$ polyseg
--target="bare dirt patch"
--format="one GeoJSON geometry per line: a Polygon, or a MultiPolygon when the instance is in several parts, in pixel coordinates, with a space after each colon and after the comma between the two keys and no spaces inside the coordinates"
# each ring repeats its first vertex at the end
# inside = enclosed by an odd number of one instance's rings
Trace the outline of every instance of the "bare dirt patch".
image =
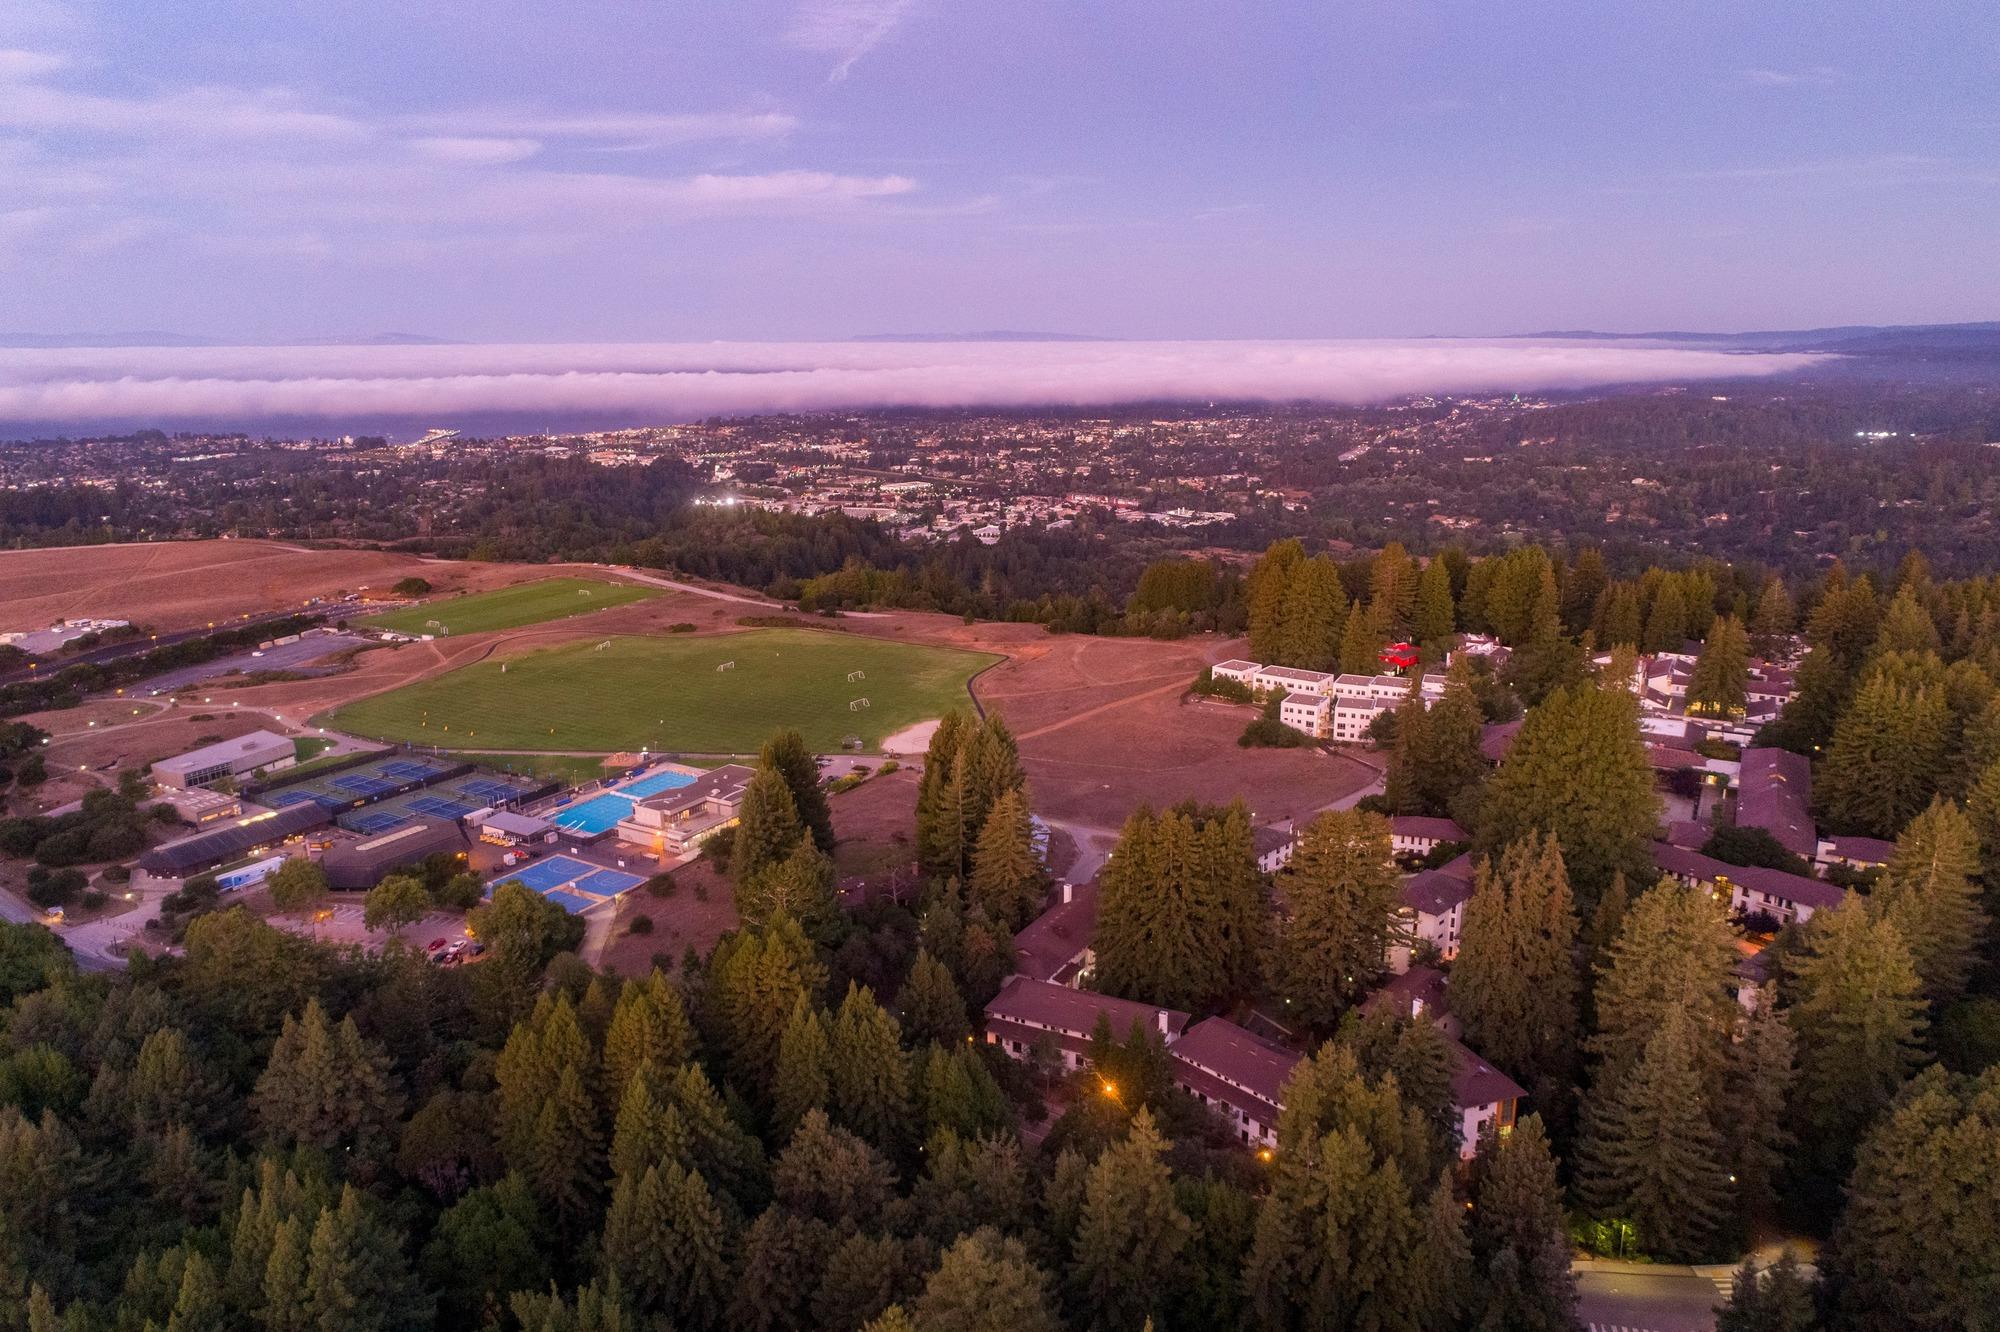
{"type": "Polygon", "coordinates": [[[620,896],[600,966],[626,977],[643,977],[652,969],[656,955],[663,960],[663,971],[676,967],[689,947],[705,957],[724,933],[738,926],[729,880],[701,858],[673,871],[675,890],[670,897],[660,898],[639,887],[620,896]],[[642,914],[653,921],[653,930],[646,934],[631,933],[632,922],[642,914]]]}
{"type": "Polygon", "coordinates": [[[844,894],[870,896],[887,891],[906,891],[917,884],[914,835],[918,772],[910,767],[885,776],[874,776],[859,786],[829,798],[837,842],[832,855],[844,894]]]}

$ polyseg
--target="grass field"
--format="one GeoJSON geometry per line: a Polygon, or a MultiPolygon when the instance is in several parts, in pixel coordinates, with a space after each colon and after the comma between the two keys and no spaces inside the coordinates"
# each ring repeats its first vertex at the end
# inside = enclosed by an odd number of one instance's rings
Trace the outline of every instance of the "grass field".
{"type": "Polygon", "coordinates": [[[325,717],[325,724],[359,735],[455,748],[608,752],[646,747],[656,752],[728,753],[753,751],[778,727],[796,726],[815,750],[835,750],[847,736],[858,736],[867,748],[906,726],[968,703],[966,681],[996,658],[984,654],[812,630],[758,630],[718,637],[691,639],[617,637],[601,650],[589,642],[537,652],[502,663],[484,662],[342,707],[325,717]],[[849,705],[862,697],[870,704],[860,710],[849,705]]]}
{"type": "Polygon", "coordinates": [[[433,623],[452,635],[515,628],[657,597],[660,590],[633,584],[605,582],[564,576],[442,601],[430,602],[358,620],[358,626],[415,635],[440,632],[433,623]]]}
{"type": "Polygon", "coordinates": [[[504,771],[541,776],[573,786],[603,777],[605,773],[599,758],[591,756],[540,754],[511,754],[473,752],[447,754],[452,758],[480,764],[504,771]]]}

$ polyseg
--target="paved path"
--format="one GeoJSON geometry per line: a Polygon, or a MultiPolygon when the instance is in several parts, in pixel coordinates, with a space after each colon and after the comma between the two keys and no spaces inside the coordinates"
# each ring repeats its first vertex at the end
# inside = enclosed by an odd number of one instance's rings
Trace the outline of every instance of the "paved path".
{"type": "Polygon", "coordinates": [[[1581,1260],[1573,1264],[1579,1295],[1577,1318],[1591,1332],[1715,1332],[1715,1308],[1727,1300],[1729,1285],[1727,1275],[1718,1280],[1712,1273],[1728,1269],[1699,1269],[1683,1266],[1581,1260]]]}

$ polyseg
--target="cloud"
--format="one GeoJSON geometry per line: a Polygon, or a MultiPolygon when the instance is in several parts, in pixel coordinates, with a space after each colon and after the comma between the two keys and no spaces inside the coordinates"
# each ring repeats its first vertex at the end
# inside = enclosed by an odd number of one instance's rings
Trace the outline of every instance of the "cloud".
{"type": "Polygon", "coordinates": [[[1842,71],[1830,66],[1815,66],[1797,70],[1783,70],[1767,68],[1753,68],[1739,71],[1739,81],[1752,86],[1767,88],[1789,88],[1805,86],[1826,86],[1838,82],[1842,76],[1842,71]]]}
{"type": "Polygon", "coordinates": [[[0,420],[82,428],[134,423],[229,428],[284,419],[365,422],[397,418],[443,421],[470,415],[532,414],[538,420],[665,422],[761,412],[884,407],[1087,405],[1143,400],[1382,401],[1418,394],[1584,389],[1604,385],[1761,376],[1801,369],[1824,358],[1582,343],[1423,340],[1419,342],[828,343],[55,350],[0,353],[0,420]]]}
{"type": "Polygon", "coordinates": [[[783,139],[798,127],[798,117],[777,111],[667,113],[619,113],[547,114],[518,109],[490,108],[450,114],[407,118],[396,123],[446,136],[502,136],[614,141],[619,147],[650,148],[708,141],[783,139]]]}
{"type": "Polygon", "coordinates": [[[838,62],[829,74],[829,83],[845,80],[856,63],[895,31],[915,7],[915,0],[804,0],[786,36],[788,43],[798,48],[837,56],[838,62]]]}
{"type": "Polygon", "coordinates": [[[20,49],[0,49],[0,81],[28,80],[44,76],[62,68],[68,63],[65,57],[54,53],[20,49]]]}
{"type": "Polygon", "coordinates": [[[410,144],[419,154],[439,161],[476,165],[502,164],[523,160],[540,152],[541,144],[538,140],[526,138],[486,138],[442,136],[413,139],[410,144]]]}

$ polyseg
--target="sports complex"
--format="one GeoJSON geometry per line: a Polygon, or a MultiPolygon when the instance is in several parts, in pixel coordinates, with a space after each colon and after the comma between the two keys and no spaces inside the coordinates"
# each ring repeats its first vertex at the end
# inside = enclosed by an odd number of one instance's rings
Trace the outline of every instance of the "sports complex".
{"type": "Polygon", "coordinates": [[[877,748],[884,736],[967,703],[970,678],[1002,658],[990,654],[824,630],[784,628],[687,638],[623,636],[553,647],[498,661],[486,660],[337,708],[317,721],[352,735],[457,750],[738,754],[753,752],[775,729],[796,727],[815,751],[877,748]]]}
{"type": "Polygon", "coordinates": [[[465,634],[515,628],[586,613],[657,597],[660,590],[636,584],[564,576],[408,607],[360,619],[357,627],[413,636],[465,634]]]}

